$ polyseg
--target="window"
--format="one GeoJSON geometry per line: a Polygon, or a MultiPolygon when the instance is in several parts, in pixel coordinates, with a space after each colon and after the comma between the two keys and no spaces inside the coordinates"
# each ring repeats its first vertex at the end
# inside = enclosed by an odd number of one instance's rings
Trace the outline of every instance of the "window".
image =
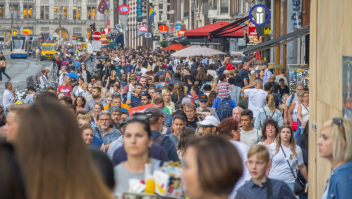
{"type": "Polygon", "coordinates": [[[73,7],[73,20],[78,19],[82,18],[81,17],[81,7],[73,7]]]}
{"type": "Polygon", "coordinates": [[[5,6],[4,5],[0,5],[0,18],[4,18],[5,10],[4,11],[5,6]]]}
{"type": "Polygon", "coordinates": [[[223,14],[227,14],[228,12],[228,0],[220,0],[220,13],[223,14]]]}
{"type": "Polygon", "coordinates": [[[63,18],[67,18],[67,6],[62,6],[61,9],[61,11],[63,18]]]}
{"type": "Polygon", "coordinates": [[[18,17],[18,12],[19,10],[18,5],[10,5],[9,8],[9,17],[11,18],[13,12],[13,18],[17,19],[18,17]]]}
{"type": "Polygon", "coordinates": [[[217,5],[218,1],[217,0],[213,0],[213,9],[217,9],[217,5]]]}
{"type": "Polygon", "coordinates": [[[90,20],[95,20],[95,7],[87,7],[87,19],[90,20]]]}
{"type": "Polygon", "coordinates": [[[59,18],[58,15],[58,8],[56,5],[54,8],[54,19],[58,19],[59,18]]]}
{"type": "Polygon", "coordinates": [[[23,5],[23,18],[25,19],[29,18],[28,19],[32,18],[32,16],[33,6],[31,5],[23,5]]]}

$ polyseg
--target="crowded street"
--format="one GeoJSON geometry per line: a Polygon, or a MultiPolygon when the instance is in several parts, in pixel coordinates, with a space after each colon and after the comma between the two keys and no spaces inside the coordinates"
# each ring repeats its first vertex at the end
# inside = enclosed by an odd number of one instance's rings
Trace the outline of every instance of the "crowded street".
{"type": "Polygon", "coordinates": [[[349,34],[352,18],[347,10],[352,4],[349,0],[335,0],[345,7],[342,11],[328,2],[315,0],[266,0],[196,1],[182,0],[181,5],[175,0],[168,2],[133,0],[123,3],[115,0],[50,2],[50,8],[38,0],[34,0],[39,15],[32,15],[32,5],[21,5],[13,5],[6,0],[6,19],[18,19],[17,12],[29,27],[0,26],[0,199],[218,199],[351,199],[352,181],[352,78],[352,41],[349,34]],[[330,28],[337,25],[346,40],[338,39],[330,28]],[[335,24],[334,21],[343,21],[344,26],[335,24]]]}

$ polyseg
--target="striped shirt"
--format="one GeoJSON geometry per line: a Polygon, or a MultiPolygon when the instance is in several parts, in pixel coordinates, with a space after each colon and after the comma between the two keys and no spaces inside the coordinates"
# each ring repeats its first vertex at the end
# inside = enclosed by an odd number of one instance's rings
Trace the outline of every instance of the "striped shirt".
{"type": "Polygon", "coordinates": [[[229,98],[230,95],[229,94],[230,84],[226,82],[221,82],[217,85],[218,97],[218,98],[222,99],[227,98],[229,98]]]}

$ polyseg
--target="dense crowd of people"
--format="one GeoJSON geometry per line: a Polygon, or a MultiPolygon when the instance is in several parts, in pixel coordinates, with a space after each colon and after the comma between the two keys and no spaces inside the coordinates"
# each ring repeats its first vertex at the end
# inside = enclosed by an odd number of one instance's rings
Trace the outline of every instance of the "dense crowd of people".
{"type": "MultiPolygon", "coordinates": [[[[74,58],[63,50],[53,61],[53,67],[42,71],[40,82],[47,80],[49,72],[58,77],[60,85],[56,88],[48,87],[46,92],[36,94],[35,88],[30,87],[23,105],[13,105],[12,83],[6,83],[6,100],[3,104],[9,110],[3,127],[4,139],[0,141],[0,194],[4,198],[32,199],[51,198],[124,198],[124,193],[129,192],[129,180],[134,179],[145,180],[145,164],[151,164],[151,172],[158,169],[163,162],[171,161],[181,163],[184,198],[234,199],[281,198],[307,198],[308,178],[308,143],[309,91],[301,84],[297,85],[292,95],[289,90],[284,67],[276,77],[269,68],[267,63],[250,57],[249,61],[235,65],[231,63],[231,57],[174,57],[163,50],[159,52],[117,48],[100,50],[97,54],[103,59],[97,60],[96,70],[87,69],[87,61],[92,58],[87,54],[74,58]]],[[[348,198],[351,187],[352,149],[352,126],[349,121],[339,118],[326,121],[321,131],[318,145],[320,156],[331,161],[332,171],[323,198],[348,198]]]]}

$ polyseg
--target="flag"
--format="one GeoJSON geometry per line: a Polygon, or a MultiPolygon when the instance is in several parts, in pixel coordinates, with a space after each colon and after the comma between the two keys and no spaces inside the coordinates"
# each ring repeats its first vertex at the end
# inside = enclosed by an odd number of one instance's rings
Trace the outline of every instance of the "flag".
{"type": "Polygon", "coordinates": [[[108,6],[108,1],[106,0],[101,0],[98,6],[98,10],[101,14],[105,14],[104,13],[108,6]]]}
{"type": "Polygon", "coordinates": [[[110,20],[108,20],[105,26],[105,28],[109,28],[110,26],[110,20]]]}
{"type": "Polygon", "coordinates": [[[149,11],[149,23],[150,23],[152,19],[153,19],[156,14],[152,8],[150,8],[149,11]]]}

